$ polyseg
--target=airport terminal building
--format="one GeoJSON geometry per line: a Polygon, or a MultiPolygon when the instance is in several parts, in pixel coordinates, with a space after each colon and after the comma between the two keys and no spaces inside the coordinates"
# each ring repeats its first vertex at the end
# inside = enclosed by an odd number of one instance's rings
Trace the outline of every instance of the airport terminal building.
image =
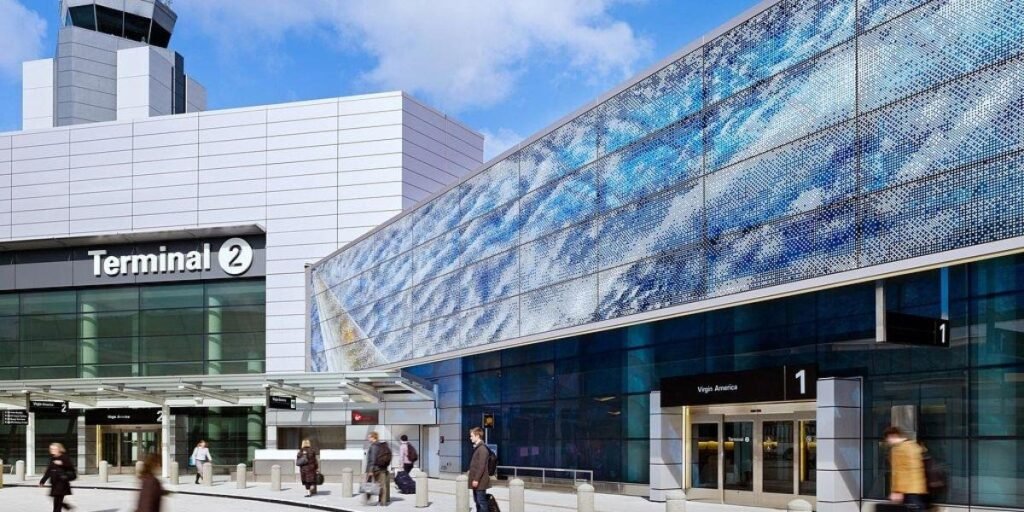
{"type": "Polygon", "coordinates": [[[667,491],[683,489],[691,500],[777,507],[796,497],[809,500],[821,511],[857,511],[888,495],[888,466],[880,433],[890,423],[903,427],[949,469],[949,485],[936,499],[950,510],[1024,510],[1024,120],[1024,3],[1012,0],[782,0],[764,2],[651,69],[576,111],[317,263],[308,270],[310,365],[313,372],[406,370],[434,384],[439,422],[424,433],[427,472],[453,476],[469,466],[464,431],[485,422],[503,466],[590,470],[602,487],[663,500],[667,491]]]}
{"type": "Polygon", "coordinates": [[[185,73],[185,58],[168,47],[177,17],[163,0],[66,0],[60,3],[61,24],[55,58],[24,63],[23,131],[0,134],[0,457],[6,466],[25,459],[30,474],[45,466],[48,443],[62,442],[85,471],[93,472],[101,460],[129,471],[146,452],[162,453],[165,473],[171,459],[185,468],[191,448],[199,439],[208,439],[216,464],[252,463],[258,450],[296,449],[301,437],[314,437],[323,449],[361,449],[367,428],[387,424],[390,432],[418,432],[420,424],[436,424],[432,390],[401,371],[353,372],[345,375],[308,373],[305,267],[481,165],[482,135],[399,91],[207,112],[205,88],[185,73]],[[363,427],[350,429],[357,408],[362,409],[363,427]],[[273,397],[282,410],[268,408],[273,397]]]}

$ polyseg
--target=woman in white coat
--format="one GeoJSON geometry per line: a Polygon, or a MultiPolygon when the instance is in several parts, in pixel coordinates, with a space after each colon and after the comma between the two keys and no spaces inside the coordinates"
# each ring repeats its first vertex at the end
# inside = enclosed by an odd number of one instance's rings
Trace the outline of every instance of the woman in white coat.
{"type": "Polygon", "coordinates": [[[192,461],[196,469],[196,477],[195,484],[199,484],[202,478],[202,465],[208,462],[212,463],[212,458],[211,456],[205,440],[200,440],[194,449],[191,456],[192,461]]]}

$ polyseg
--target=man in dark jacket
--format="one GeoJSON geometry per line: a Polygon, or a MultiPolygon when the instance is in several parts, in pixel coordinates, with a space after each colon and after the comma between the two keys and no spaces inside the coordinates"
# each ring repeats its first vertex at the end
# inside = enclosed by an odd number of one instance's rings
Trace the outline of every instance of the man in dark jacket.
{"type": "Polygon", "coordinates": [[[476,426],[470,430],[470,440],[474,447],[468,474],[469,486],[473,493],[473,497],[477,507],[477,512],[488,512],[489,506],[489,499],[486,490],[490,488],[490,477],[488,469],[489,448],[483,442],[484,433],[482,428],[476,426]]]}
{"type": "Polygon", "coordinates": [[[378,432],[369,432],[368,439],[370,445],[367,452],[367,461],[366,466],[367,480],[376,482],[380,487],[380,493],[378,496],[378,505],[387,506],[390,501],[390,489],[389,466],[381,466],[377,464],[381,452],[385,450],[389,450],[385,442],[380,442],[378,432]]]}

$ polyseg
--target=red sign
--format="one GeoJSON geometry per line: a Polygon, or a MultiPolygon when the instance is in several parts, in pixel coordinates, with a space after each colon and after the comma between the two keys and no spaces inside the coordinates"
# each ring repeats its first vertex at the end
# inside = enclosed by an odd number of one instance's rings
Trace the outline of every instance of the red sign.
{"type": "Polygon", "coordinates": [[[379,410],[352,410],[351,424],[356,425],[375,425],[379,424],[379,410]]]}

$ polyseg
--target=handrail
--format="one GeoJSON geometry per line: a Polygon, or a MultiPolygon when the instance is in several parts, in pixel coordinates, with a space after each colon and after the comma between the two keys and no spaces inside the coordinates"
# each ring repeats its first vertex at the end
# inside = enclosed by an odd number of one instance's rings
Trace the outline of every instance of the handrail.
{"type": "Polygon", "coordinates": [[[534,467],[512,466],[497,466],[495,470],[511,470],[513,474],[513,478],[518,478],[519,471],[539,471],[541,474],[541,485],[546,484],[546,477],[548,472],[553,473],[572,473],[574,482],[578,481],[580,473],[589,475],[588,483],[594,484],[594,472],[591,470],[587,470],[564,468],[550,468],[534,467]]]}

